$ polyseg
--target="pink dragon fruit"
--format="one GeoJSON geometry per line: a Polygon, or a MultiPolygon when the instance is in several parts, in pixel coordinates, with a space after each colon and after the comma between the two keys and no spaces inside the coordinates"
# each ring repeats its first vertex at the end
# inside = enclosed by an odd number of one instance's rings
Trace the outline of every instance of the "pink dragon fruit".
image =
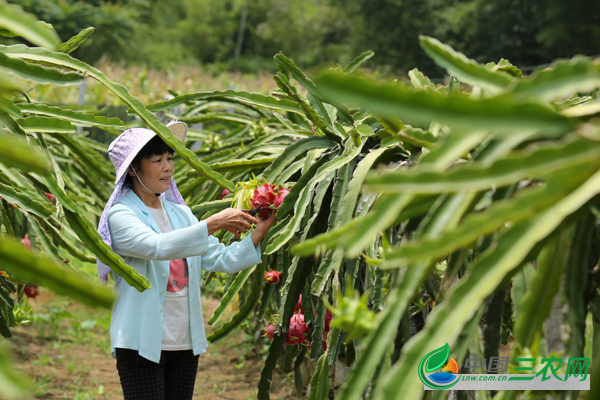
{"type": "Polygon", "coordinates": [[[290,326],[287,335],[285,343],[288,345],[295,345],[304,343],[307,340],[309,327],[305,323],[303,314],[297,313],[299,314],[294,314],[290,321],[290,326]]]}
{"type": "Polygon", "coordinates": [[[273,271],[268,271],[264,273],[265,281],[270,284],[275,284],[279,281],[281,277],[281,273],[277,271],[271,270],[273,271]]]}
{"type": "Polygon", "coordinates": [[[26,285],[24,287],[24,293],[28,298],[32,298],[34,299],[39,295],[39,291],[38,290],[37,285],[30,286],[26,285]]]}
{"type": "Polygon", "coordinates": [[[49,193],[45,193],[46,196],[50,202],[54,203],[55,200],[55,196],[53,194],[49,193]]]}
{"type": "Polygon", "coordinates": [[[219,198],[220,199],[222,199],[231,193],[228,189],[223,189],[223,190],[220,195],[219,198]]]}
{"type": "Polygon", "coordinates": [[[281,188],[278,192],[278,195],[276,200],[274,204],[276,209],[279,207],[287,195],[290,191],[291,190],[281,188]]]}
{"type": "Polygon", "coordinates": [[[266,209],[262,210],[259,215],[261,218],[265,218],[269,216],[271,211],[268,207],[274,204],[277,199],[277,195],[275,185],[271,185],[266,183],[254,190],[254,194],[251,200],[253,210],[261,206],[266,209]]]}
{"type": "Polygon", "coordinates": [[[26,248],[30,250],[31,250],[31,242],[29,238],[22,238],[21,241],[26,248]]]}
{"type": "Polygon", "coordinates": [[[251,199],[252,208],[255,209],[262,206],[262,210],[259,215],[262,218],[267,218],[270,214],[272,209],[276,210],[290,191],[278,185],[265,183],[254,190],[253,196],[251,199]]]}
{"type": "Polygon", "coordinates": [[[301,293],[298,301],[294,308],[294,312],[295,314],[297,313],[304,314],[304,313],[301,302],[302,302],[302,296],[301,293]]]}
{"type": "Polygon", "coordinates": [[[273,338],[273,336],[275,332],[275,325],[273,324],[271,324],[264,328],[265,335],[264,336],[268,337],[271,341],[273,338]]]}
{"type": "Polygon", "coordinates": [[[330,324],[333,316],[332,315],[331,311],[327,310],[326,316],[325,319],[325,332],[329,332],[330,330],[330,324]]]}

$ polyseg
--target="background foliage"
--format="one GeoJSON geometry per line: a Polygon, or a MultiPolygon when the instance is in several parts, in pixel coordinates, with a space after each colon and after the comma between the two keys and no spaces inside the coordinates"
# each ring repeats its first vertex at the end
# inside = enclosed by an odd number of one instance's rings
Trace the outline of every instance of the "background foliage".
{"type": "Polygon", "coordinates": [[[488,1],[478,0],[426,0],[417,2],[404,0],[310,0],[299,2],[288,0],[225,0],[221,1],[199,0],[170,1],[158,0],[88,1],[62,0],[11,0],[53,25],[63,41],[89,26],[97,28],[95,34],[73,54],[78,58],[92,64],[103,56],[115,61],[146,64],[154,67],[167,68],[182,64],[209,64],[216,70],[237,68],[243,71],[274,70],[270,60],[273,54],[281,51],[305,67],[323,64],[347,63],[356,55],[368,48],[376,53],[375,63],[367,66],[384,72],[402,74],[415,67],[436,78],[444,75],[419,48],[418,36],[423,34],[435,37],[481,62],[496,61],[504,57],[521,66],[534,66],[548,63],[555,58],[569,58],[577,54],[595,55],[600,52],[596,44],[600,34],[600,4],[592,0],[584,0],[574,3],[563,0],[535,0],[531,1],[507,0],[488,1]],[[234,58],[243,13],[246,17],[238,58],[234,58]]]}

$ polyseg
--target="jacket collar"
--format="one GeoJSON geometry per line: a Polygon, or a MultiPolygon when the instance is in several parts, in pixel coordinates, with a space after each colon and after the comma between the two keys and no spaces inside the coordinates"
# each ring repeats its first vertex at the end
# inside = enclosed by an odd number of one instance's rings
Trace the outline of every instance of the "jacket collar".
{"type": "MultiPolygon", "coordinates": [[[[130,189],[124,196],[124,200],[132,204],[135,208],[139,210],[144,214],[146,218],[145,222],[151,226],[155,231],[159,233],[161,232],[153,217],[150,219],[150,212],[148,206],[136,195],[134,191],[130,189]]],[[[163,199],[163,204],[167,213],[169,216],[174,229],[178,229],[174,226],[177,224],[174,220],[174,216],[177,214],[174,211],[175,205],[169,201],[163,199]]]]}

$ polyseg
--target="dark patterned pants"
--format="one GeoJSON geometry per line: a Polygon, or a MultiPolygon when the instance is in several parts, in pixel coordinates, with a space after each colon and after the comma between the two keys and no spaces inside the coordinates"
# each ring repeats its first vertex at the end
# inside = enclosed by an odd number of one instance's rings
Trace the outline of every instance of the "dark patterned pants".
{"type": "Polygon", "coordinates": [[[116,353],[118,370],[125,400],[177,400],[192,399],[195,380],[197,372],[199,356],[194,356],[192,350],[174,351],[162,351],[160,360],[158,364],[148,360],[138,354],[138,351],[127,349],[117,348],[116,353]]]}

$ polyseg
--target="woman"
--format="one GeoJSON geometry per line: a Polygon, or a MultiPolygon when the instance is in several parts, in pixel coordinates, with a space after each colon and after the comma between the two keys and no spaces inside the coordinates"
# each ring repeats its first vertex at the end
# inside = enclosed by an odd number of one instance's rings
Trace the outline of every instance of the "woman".
{"type": "MultiPolygon", "coordinates": [[[[260,262],[260,242],[274,222],[274,213],[266,219],[257,219],[239,210],[229,208],[199,222],[184,202],[173,179],[173,150],[150,129],[134,128],[126,131],[110,144],[108,154],[116,170],[116,187],[100,219],[99,232],[105,241],[130,265],[149,280],[151,288],[141,293],[113,273],[117,295],[111,318],[111,352],[116,359],[125,399],[192,399],[199,356],[206,351],[207,345],[202,314],[200,293],[201,275],[200,270],[233,273],[260,262]],[[229,230],[238,238],[251,228],[251,223],[257,227],[242,240],[226,247],[211,235],[221,229],[229,230]]],[[[188,131],[184,123],[170,123],[168,126],[173,134],[183,141],[188,131]]],[[[111,269],[98,260],[98,274],[106,282],[111,269]]]]}

